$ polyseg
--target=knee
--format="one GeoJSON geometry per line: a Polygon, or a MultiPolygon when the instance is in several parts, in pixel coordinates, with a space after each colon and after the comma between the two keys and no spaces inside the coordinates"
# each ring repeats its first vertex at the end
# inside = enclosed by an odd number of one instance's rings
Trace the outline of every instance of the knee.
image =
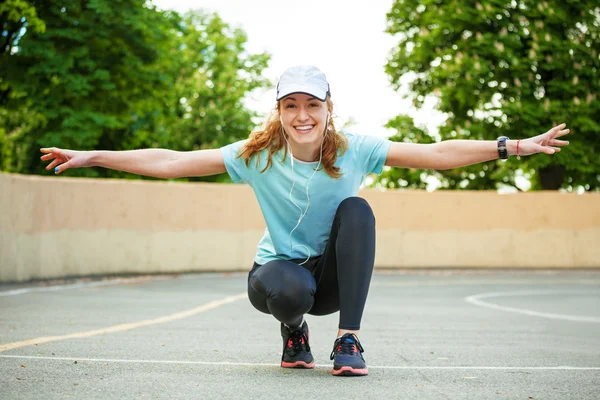
{"type": "Polygon", "coordinates": [[[349,197],[342,201],[338,207],[337,213],[339,217],[343,219],[345,222],[357,225],[357,226],[374,225],[375,219],[372,209],[369,204],[365,199],[358,197],[349,197]]]}
{"type": "Polygon", "coordinates": [[[312,304],[312,300],[316,289],[316,285],[312,276],[307,270],[300,266],[296,266],[281,268],[276,268],[276,266],[267,264],[259,269],[250,279],[249,283],[251,288],[264,296],[269,303],[276,303],[285,308],[293,309],[306,307],[308,304],[312,304]]]}

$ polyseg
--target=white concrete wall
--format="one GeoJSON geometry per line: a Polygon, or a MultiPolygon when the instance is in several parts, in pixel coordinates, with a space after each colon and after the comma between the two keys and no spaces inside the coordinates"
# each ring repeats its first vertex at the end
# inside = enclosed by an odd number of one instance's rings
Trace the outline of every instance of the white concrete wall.
{"type": "MultiPolygon", "coordinates": [[[[264,224],[258,205],[250,188],[244,185],[160,182],[31,176],[0,174],[0,281],[18,281],[98,274],[249,270],[264,224]]],[[[568,268],[600,267],[600,195],[541,192],[500,195],[493,192],[438,192],[365,190],[360,193],[373,207],[377,221],[377,242],[376,267],[395,268],[403,267],[568,268]]]]}

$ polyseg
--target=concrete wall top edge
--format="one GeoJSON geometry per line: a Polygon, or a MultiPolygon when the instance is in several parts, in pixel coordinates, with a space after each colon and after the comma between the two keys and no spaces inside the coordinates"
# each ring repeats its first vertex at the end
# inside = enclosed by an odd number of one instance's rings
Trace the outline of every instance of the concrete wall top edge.
{"type": "MultiPolygon", "coordinates": [[[[26,233],[71,230],[121,229],[143,231],[172,231],[201,230],[242,231],[264,229],[265,224],[253,192],[249,185],[187,182],[30,176],[12,174],[0,174],[0,187],[9,187],[12,193],[2,190],[1,204],[29,204],[25,209],[28,217],[10,218],[13,223],[1,226],[3,230],[26,233]]],[[[422,231],[478,231],[494,229],[513,229],[527,231],[554,229],[586,229],[600,227],[600,193],[577,194],[554,192],[529,192],[513,194],[501,194],[491,191],[448,191],[432,192],[409,190],[389,190],[365,189],[358,194],[367,199],[375,212],[379,229],[399,229],[422,231]]]]}

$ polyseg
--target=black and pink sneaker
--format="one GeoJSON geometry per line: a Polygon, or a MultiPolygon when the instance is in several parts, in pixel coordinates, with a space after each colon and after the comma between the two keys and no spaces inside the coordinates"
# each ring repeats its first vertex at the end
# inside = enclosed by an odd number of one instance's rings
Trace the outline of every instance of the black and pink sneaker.
{"type": "Polygon", "coordinates": [[[315,366],[314,360],[310,350],[309,341],[309,332],[307,324],[305,320],[302,325],[294,330],[291,330],[283,324],[281,324],[281,333],[283,340],[283,350],[281,366],[285,368],[314,368],[315,366]]]}
{"type": "Polygon", "coordinates": [[[332,353],[331,352],[330,359],[335,361],[331,374],[341,376],[361,376],[368,375],[368,369],[362,355],[364,350],[355,334],[347,333],[335,341],[332,353]]]}

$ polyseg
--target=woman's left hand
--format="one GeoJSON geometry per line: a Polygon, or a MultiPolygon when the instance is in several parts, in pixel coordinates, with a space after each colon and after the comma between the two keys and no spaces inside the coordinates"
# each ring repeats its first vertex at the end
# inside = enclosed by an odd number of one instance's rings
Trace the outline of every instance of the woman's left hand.
{"type": "Polygon", "coordinates": [[[560,151],[560,147],[568,145],[570,142],[563,140],[558,140],[557,138],[567,135],[570,131],[569,129],[564,129],[567,125],[563,123],[538,136],[520,140],[518,144],[518,154],[516,149],[514,155],[525,156],[538,153],[553,154],[560,151]]]}

